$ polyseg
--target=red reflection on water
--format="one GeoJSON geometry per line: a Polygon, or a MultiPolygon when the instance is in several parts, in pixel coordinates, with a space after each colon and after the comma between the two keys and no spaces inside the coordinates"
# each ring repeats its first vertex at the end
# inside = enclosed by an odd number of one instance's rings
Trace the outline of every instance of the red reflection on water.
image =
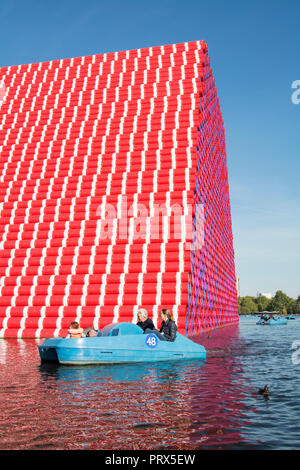
{"type": "Polygon", "coordinates": [[[195,361],[181,361],[171,364],[161,363],[126,365],[74,367],[40,363],[37,347],[38,342],[34,340],[0,340],[1,389],[0,396],[3,411],[0,421],[0,449],[163,449],[195,449],[205,447],[220,447],[242,442],[240,429],[245,407],[243,403],[245,380],[239,360],[232,356],[230,348],[238,341],[238,327],[227,327],[220,331],[204,335],[197,340],[206,346],[208,353],[207,361],[203,363],[195,361]]]}
{"type": "Polygon", "coordinates": [[[192,415],[198,415],[199,419],[192,427],[191,440],[197,444],[197,448],[231,448],[234,444],[237,448],[244,439],[241,434],[240,430],[246,423],[246,410],[245,401],[250,387],[244,373],[243,368],[238,356],[242,353],[245,346],[243,342],[239,337],[239,325],[232,326],[217,330],[201,335],[196,341],[204,345],[207,351],[207,365],[203,368],[201,377],[197,378],[190,388],[192,415]],[[200,386],[205,383],[205,387],[200,386]]]}

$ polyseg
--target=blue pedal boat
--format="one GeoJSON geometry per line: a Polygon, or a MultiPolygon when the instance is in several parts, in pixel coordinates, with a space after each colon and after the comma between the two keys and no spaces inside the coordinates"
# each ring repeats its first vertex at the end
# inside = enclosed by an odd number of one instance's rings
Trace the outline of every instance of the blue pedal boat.
{"type": "Polygon", "coordinates": [[[72,338],[51,338],[47,339],[38,347],[41,361],[53,361],[67,365],[110,364],[114,364],[138,362],[166,361],[184,359],[193,359],[206,360],[206,351],[204,346],[198,344],[178,333],[177,334],[174,342],[164,341],[160,340],[154,333],[144,334],[143,330],[137,325],[130,323],[113,323],[103,328],[101,332],[101,336],[80,338],[76,339],[72,338]]]}
{"type": "Polygon", "coordinates": [[[265,320],[261,319],[255,324],[270,325],[278,325],[287,324],[287,319],[283,318],[274,318],[272,319],[265,320]]]}

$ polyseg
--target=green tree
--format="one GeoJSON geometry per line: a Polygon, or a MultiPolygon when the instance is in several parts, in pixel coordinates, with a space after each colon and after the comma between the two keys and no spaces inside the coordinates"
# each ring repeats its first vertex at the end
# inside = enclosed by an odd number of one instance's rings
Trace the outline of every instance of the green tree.
{"type": "Polygon", "coordinates": [[[266,311],[270,311],[269,308],[270,303],[271,305],[271,299],[269,299],[266,297],[261,295],[256,298],[256,301],[258,309],[259,312],[266,311]]]}
{"type": "Polygon", "coordinates": [[[254,299],[255,298],[250,296],[246,296],[244,297],[240,297],[238,298],[239,314],[250,314],[256,312],[258,307],[254,299]]]}
{"type": "Polygon", "coordinates": [[[300,294],[297,299],[296,301],[295,299],[292,309],[292,313],[295,314],[300,314],[300,294]]]}
{"type": "Polygon", "coordinates": [[[275,295],[272,299],[269,306],[269,311],[277,311],[281,313],[289,313],[287,314],[293,313],[294,299],[288,296],[280,290],[278,290],[275,295]]]}

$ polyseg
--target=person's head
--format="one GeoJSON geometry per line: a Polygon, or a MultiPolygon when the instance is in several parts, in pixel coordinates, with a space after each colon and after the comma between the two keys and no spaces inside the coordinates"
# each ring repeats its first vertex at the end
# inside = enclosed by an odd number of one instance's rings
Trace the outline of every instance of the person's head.
{"type": "Polygon", "coordinates": [[[162,309],[160,313],[161,320],[166,322],[166,321],[170,320],[174,320],[170,311],[168,310],[170,309],[162,309]]]}
{"type": "Polygon", "coordinates": [[[78,329],[79,327],[79,323],[75,321],[72,321],[70,325],[70,329],[78,329]]]}
{"type": "Polygon", "coordinates": [[[137,314],[139,321],[145,322],[144,321],[147,319],[148,315],[147,310],[142,308],[143,309],[139,309],[137,314]]]}
{"type": "Polygon", "coordinates": [[[94,329],[92,329],[88,331],[86,335],[88,337],[96,337],[97,335],[97,331],[94,329]]]}

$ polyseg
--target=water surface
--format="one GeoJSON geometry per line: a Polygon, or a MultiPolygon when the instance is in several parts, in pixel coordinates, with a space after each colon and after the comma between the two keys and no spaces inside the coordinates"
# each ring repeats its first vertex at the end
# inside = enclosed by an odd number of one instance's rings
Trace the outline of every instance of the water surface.
{"type": "Polygon", "coordinates": [[[300,366],[292,360],[292,343],[300,338],[300,319],[290,320],[287,325],[275,326],[257,326],[255,316],[241,317],[239,326],[225,328],[196,339],[208,349],[206,362],[192,361],[130,365],[98,366],[62,366],[54,364],[41,364],[37,348],[41,340],[0,340],[0,393],[1,405],[0,428],[0,450],[7,450],[75,450],[188,449],[300,449],[300,366]],[[270,390],[270,398],[265,398],[256,391],[267,384],[270,390]]]}

